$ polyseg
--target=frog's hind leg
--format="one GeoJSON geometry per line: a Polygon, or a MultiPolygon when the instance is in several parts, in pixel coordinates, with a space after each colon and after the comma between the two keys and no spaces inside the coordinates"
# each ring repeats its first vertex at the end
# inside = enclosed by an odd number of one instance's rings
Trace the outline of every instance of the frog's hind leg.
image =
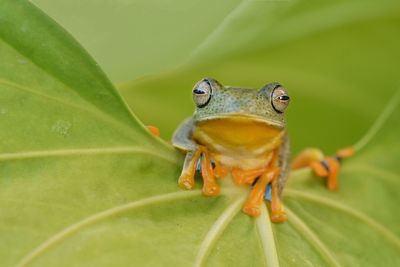
{"type": "Polygon", "coordinates": [[[213,172],[214,170],[214,175],[218,178],[224,178],[229,173],[229,169],[226,167],[220,164],[219,162],[215,161],[214,162],[215,166],[213,172]]]}
{"type": "Polygon", "coordinates": [[[253,184],[256,179],[262,175],[267,171],[267,167],[263,167],[258,169],[250,170],[243,170],[236,168],[234,168],[231,172],[232,175],[235,183],[239,185],[249,184],[253,184]]]}
{"type": "Polygon", "coordinates": [[[291,165],[292,169],[298,169],[306,167],[310,167],[314,172],[318,176],[327,178],[327,185],[328,189],[332,191],[338,189],[338,181],[337,177],[340,169],[340,163],[342,159],[352,156],[354,153],[354,149],[350,147],[337,151],[335,157],[325,157],[320,149],[312,148],[306,149],[301,152],[293,161],[291,165]]]}

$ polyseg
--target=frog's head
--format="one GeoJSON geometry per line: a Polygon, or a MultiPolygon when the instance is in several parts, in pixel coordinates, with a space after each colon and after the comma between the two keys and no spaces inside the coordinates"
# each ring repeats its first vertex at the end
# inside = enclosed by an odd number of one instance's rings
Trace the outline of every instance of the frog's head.
{"type": "Polygon", "coordinates": [[[268,125],[282,130],[285,126],[284,112],[289,103],[289,96],[283,87],[277,83],[270,83],[264,86],[259,90],[232,87],[224,86],[216,80],[209,78],[205,78],[198,82],[193,89],[193,99],[196,105],[196,110],[193,117],[196,124],[208,121],[232,119],[250,122],[255,122],[268,125]]]}

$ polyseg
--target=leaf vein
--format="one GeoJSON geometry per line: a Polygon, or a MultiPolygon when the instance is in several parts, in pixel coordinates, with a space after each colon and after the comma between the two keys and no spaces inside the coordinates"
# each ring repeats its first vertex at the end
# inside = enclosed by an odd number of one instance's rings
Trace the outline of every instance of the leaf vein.
{"type": "Polygon", "coordinates": [[[288,197],[295,197],[314,202],[318,204],[323,204],[327,206],[341,211],[358,219],[368,225],[373,229],[381,234],[386,237],[388,241],[390,241],[394,245],[400,250],[400,239],[392,232],[383,225],[371,218],[367,215],[361,212],[356,210],[351,207],[341,203],[333,201],[324,197],[316,195],[291,189],[286,189],[284,194],[288,197]]]}
{"type": "Polygon", "coordinates": [[[373,167],[370,165],[364,165],[358,164],[360,165],[353,164],[353,165],[346,167],[346,171],[356,171],[359,173],[365,173],[369,175],[373,174],[389,182],[394,183],[398,185],[400,184],[400,177],[399,175],[394,173],[387,170],[383,170],[373,167]]]}
{"type": "Polygon", "coordinates": [[[134,201],[99,212],[88,217],[76,223],[65,228],[59,232],[49,238],[43,243],[27,254],[16,264],[16,267],[21,267],[28,266],[35,260],[53,247],[66,239],[71,236],[71,235],[88,226],[110,217],[114,216],[121,213],[142,207],[168,201],[177,200],[201,195],[201,190],[194,190],[189,192],[188,191],[184,191],[169,193],[157,196],[150,197],[134,201]]]}
{"type": "MultiPolygon", "coordinates": [[[[63,100],[59,98],[45,94],[36,90],[17,84],[13,83],[13,82],[2,79],[0,79],[0,83],[7,86],[36,95],[43,98],[49,99],[70,107],[87,112],[99,119],[115,126],[126,132],[126,136],[132,139],[133,133],[132,129],[122,124],[111,117],[107,113],[101,112],[97,109],[90,109],[83,106],[74,104],[63,100]]],[[[86,101],[90,106],[94,106],[92,104],[86,101]]]]}
{"type": "Polygon", "coordinates": [[[353,146],[356,151],[358,151],[365,147],[371,140],[379,131],[398,105],[400,98],[400,89],[397,90],[397,91],[391,99],[386,107],[370,128],[362,138],[353,146]]]}
{"type": "Polygon", "coordinates": [[[261,205],[261,214],[256,220],[256,224],[260,240],[262,244],[265,260],[268,267],[279,267],[280,265],[273,232],[271,223],[269,213],[265,205],[261,205]]]}
{"type": "Polygon", "coordinates": [[[195,261],[193,265],[194,267],[198,267],[203,266],[212,249],[219,238],[236,214],[240,211],[240,209],[246,198],[244,197],[240,197],[230,205],[226,209],[212,226],[206,235],[201,244],[198,251],[195,261]]]}
{"type": "Polygon", "coordinates": [[[300,234],[304,236],[307,241],[319,252],[320,252],[327,262],[329,262],[332,266],[341,267],[340,263],[336,260],[334,255],[310,228],[305,224],[303,220],[299,217],[292,211],[286,206],[286,210],[290,219],[289,218],[289,223],[294,226],[294,227],[300,234]]]}
{"type": "Polygon", "coordinates": [[[85,148],[77,149],[67,149],[34,151],[30,151],[11,153],[4,153],[0,154],[0,161],[20,160],[38,158],[51,157],[73,156],[77,155],[81,156],[116,154],[128,154],[139,153],[146,154],[163,159],[167,161],[176,164],[180,164],[176,157],[171,157],[171,155],[164,155],[152,150],[144,148],[131,146],[132,147],[127,146],[125,147],[85,148]]]}

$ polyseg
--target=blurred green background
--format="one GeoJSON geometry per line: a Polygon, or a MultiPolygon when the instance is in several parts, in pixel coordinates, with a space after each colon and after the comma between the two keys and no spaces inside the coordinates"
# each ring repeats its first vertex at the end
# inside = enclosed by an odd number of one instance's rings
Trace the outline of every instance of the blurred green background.
{"type": "Polygon", "coordinates": [[[306,146],[318,146],[328,152],[355,143],[371,125],[399,86],[398,80],[400,63],[400,1],[377,1],[340,0],[334,1],[302,1],[232,0],[221,2],[210,1],[158,0],[92,0],[88,1],[66,0],[34,0],[32,1],[66,29],[85,47],[119,89],[125,100],[137,116],[145,123],[159,126],[164,139],[168,139],[181,120],[193,112],[191,89],[195,82],[205,76],[215,77],[223,84],[258,88],[269,82],[279,81],[288,89],[292,102],[287,112],[292,145],[295,152],[306,146]]]}

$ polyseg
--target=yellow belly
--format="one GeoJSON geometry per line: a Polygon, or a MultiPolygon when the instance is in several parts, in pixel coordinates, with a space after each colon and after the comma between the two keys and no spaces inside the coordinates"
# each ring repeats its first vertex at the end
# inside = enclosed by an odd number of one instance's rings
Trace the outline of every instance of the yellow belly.
{"type": "Polygon", "coordinates": [[[284,130],[256,120],[252,120],[247,117],[234,116],[229,118],[215,119],[198,123],[193,133],[193,139],[197,143],[207,147],[214,160],[227,167],[238,168],[245,170],[259,168],[266,165],[270,159],[271,150],[272,151],[280,146],[284,130]]]}

